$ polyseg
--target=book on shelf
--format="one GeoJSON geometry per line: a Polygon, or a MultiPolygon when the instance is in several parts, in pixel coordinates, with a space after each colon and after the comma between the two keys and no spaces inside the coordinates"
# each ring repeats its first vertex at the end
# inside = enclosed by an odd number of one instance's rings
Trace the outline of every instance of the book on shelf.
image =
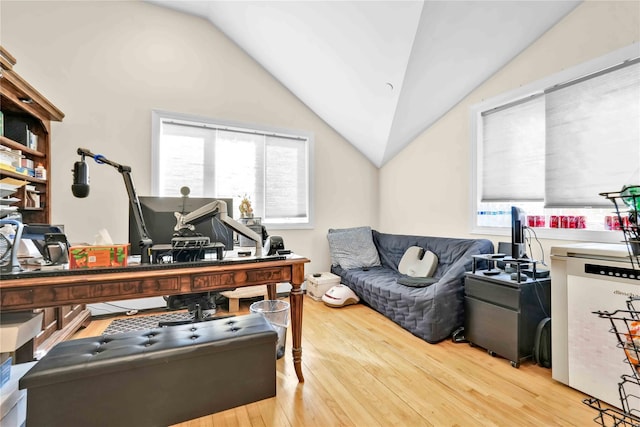
{"type": "Polygon", "coordinates": [[[27,207],[38,208],[40,207],[40,194],[36,192],[31,191],[27,191],[27,199],[26,203],[27,207]]]}
{"type": "Polygon", "coordinates": [[[38,135],[35,134],[29,130],[28,133],[28,148],[32,149],[33,150],[37,150],[38,148],[38,135]]]}
{"type": "Polygon", "coordinates": [[[38,137],[31,130],[34,123],[33,119],[19,115],[9,114],[4,114],[3,117],[4,136],[27,147],[34,149],[37,149],[38,137]]]}
{"type": "Polygon", "coordinates": [[[14,150],[10,148],[0,144],[0,163],[6,165],[14,167],[20,167],[22,161],[24,157],[21,150],[14,150]]]}

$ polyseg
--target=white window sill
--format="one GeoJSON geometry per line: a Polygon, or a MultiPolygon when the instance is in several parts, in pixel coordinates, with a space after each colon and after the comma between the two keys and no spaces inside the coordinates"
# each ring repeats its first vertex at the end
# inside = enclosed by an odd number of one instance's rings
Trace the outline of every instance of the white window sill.
{"type": "MultiPolygon", "coordinates": [[[[581,229],[568,229],[532,228],[524,230],[526,235],[540,239],[566,240],[571,241],[582,241],[612,243],[619,243],[624,241],[624,235],[621,230],[615,231],[601,231],[581,229]]],[[[512,230],[508,227],[476,227],[472,229],[471,234],[510,236],[512,230]]]]}

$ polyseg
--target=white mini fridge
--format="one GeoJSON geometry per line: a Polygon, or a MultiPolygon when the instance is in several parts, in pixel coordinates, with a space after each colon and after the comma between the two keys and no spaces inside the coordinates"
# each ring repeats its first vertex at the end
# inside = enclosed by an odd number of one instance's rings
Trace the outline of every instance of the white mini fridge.
{"type": "MultiPolygon", "coordinates": [[[[633,367],[627,360],[624,349],[620,345],[609,318],[601,317],[593,312],[612,312],[629,309],[627,303],[631,297],[640,297],[640,271],[631,264],[626,244],[615,244],[584,243],[551,248],[552,354],[552,378],[622,410],[619,388],[622,376],[632,374],[633,367]]],[[[640,396],[637,384],[627,384],[627,387],[635,387],[634,394],[640,396]]],[[[631,403],[640,411],[640,401],[631,403]]],[[[640,311],[640,300],[635,308],[640,311]]]]}

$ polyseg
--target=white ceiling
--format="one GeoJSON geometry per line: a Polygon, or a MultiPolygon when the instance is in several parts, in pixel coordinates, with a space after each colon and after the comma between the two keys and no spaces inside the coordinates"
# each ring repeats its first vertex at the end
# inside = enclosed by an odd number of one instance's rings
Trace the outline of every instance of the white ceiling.
{"type": "Polygon", "coordinates": [[[153,3],[206,18],[252,57],[311,109],[366,156],[375,166],[382,166],[472,91],[552,27],[582,1],[482,1],[234,1],[148,0],[153,3]]]}

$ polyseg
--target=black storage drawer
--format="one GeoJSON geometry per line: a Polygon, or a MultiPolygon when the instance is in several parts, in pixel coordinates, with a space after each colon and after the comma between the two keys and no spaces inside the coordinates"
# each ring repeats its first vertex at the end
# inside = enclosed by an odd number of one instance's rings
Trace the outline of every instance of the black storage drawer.
{"type": "Polygon", "coordinates": [[[519,361],[518,346],[518,312],[491,304],[474,298],[465,297],[465,308],[467,321],[465,323],[465,337],[471,342],[477,344],[498,354],[510,360],[519,361]]]}
{"type": "Polygon", "coordinates": [[[477,299],[483,300],[490,303],[517,310],[519,310],[520,304],[520,289],[498,284],[485,280],[479,280],[473,277],[467,276],[465,283],[465,292],[467,296],[472,296],[477,299]]]}
{"type": "Polygon", "coordinates": [[[465,320],[464,324],[465,336],[470,343],[485,348],[492,355],[498,355],[509,359],[513,367],[519,367],[521,360],[531,356],[534,344],[535,333],[538,323],[550,313],[550,279],[524,280],[519,283],[504,273],[492,277],[479,273],[467,273],[465,280],[465,320]]]}

